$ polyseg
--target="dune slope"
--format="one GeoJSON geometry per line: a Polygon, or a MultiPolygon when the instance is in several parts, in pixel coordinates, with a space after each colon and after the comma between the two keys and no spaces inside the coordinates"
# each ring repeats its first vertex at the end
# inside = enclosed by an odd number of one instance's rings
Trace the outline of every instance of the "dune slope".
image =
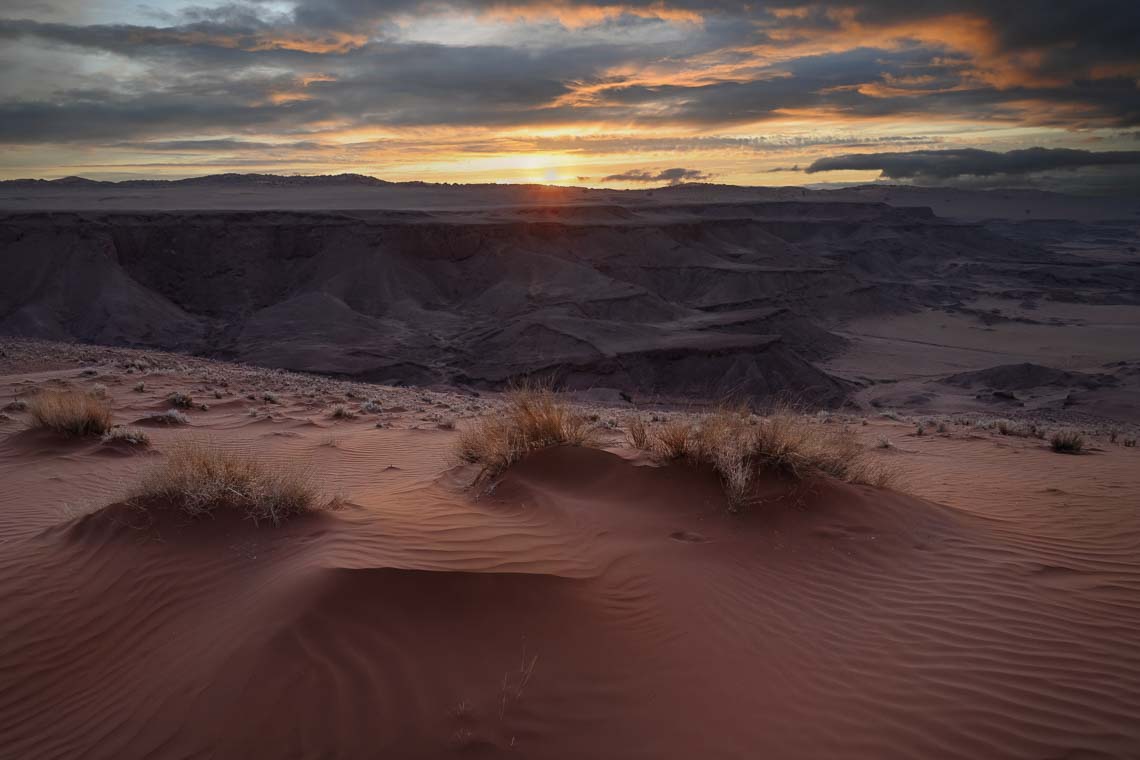
{"type": "MultiPolygon", "coordinates": [[[[232,516],[192,524],[163,513],[146,520],[113,505],[74,518],[36,505],[84,482],[97,493],[114,493],[111,484],[82,475],[99,460],[105,473],[137,471],[147,456],[102,458],[100,445],[12,432],[0,453],[0,474],[18,483],[34,483],[36,467],[59,476],[46,491],[4,495],[6,547],[0,559],[0,666],[6,685],[0,700],[0,755],[7,757],[444,757],[454,752],[539,758],[840,757],[1127,757],[1140,747],[1140,657],[1133,638],[1140,619],[1140,525],[1135,508],[1106,496],[1099,509],[1058,513],[1042,495],[990,515],[863,487],[766,481],[761,506],[742,517],[729,517],[713,474],[680,466],[653,467],[600,450],[557,448],[536,453],[508,472],[490,494],[464,490],[464,471],[446,469],[447,430],[375,429],[367,421],[332,422],[283,399],[281,416],[253,421],[225,403],[194,418],[231,446],[252,447],[274,460],[307,456],[350,498],[347,507],[267,529],[232,516]]],[[[1027,468],[1053,461],[1026,448],[1027,468]]],[[[1117,450],[1110,466],[1121,467],[1133,451],[1117,450]]],[[[157,431],[158,448],[180,433],[157,431]]]]}

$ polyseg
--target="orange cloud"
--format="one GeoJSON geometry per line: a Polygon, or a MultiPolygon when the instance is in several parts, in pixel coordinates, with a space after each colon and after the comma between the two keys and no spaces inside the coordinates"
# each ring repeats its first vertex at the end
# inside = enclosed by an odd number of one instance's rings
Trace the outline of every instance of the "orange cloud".
{"type": "Polygon", "coordinates": [[[504,22],[556,20],[568,29],[583,28],[624,16],[658,19],[678,23],[702,23],[703,17],[695,11],[673,8],[661,2],[646,6],[612,5],[605,4],[585,5],[555,0],[530,4],[524,6],[502,3],[496,3],[480,12],[484,17],[504,22]]]}

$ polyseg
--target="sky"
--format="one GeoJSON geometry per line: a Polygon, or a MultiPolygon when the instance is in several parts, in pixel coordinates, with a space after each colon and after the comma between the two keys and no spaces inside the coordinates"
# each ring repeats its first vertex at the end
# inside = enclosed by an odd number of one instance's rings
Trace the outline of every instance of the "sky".
{"type": "Polygon", "coordinates": [[[493,0],[146,0],[0,0],[0,179],[78,175],[97,179],[176,178],[223,172],[300,174],[361,173],[395,181],[528,182],[623,188],[698,182],[768,185],[892,182],[988,187],[1031,186],[1106,192],[1140,192],[1140,3],[1135,0],[786,0],[772,3],[723,0],[493,0]]]}

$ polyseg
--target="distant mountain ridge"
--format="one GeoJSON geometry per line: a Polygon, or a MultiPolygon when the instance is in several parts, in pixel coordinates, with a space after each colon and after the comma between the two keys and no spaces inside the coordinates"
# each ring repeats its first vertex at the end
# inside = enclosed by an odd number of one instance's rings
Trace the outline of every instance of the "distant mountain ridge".
{"type": "Polygon", "coordinates": [[[0,186],[17,187],[42,187],[46,186],[83,187],[89,186],[136,187],[190,186],[211,185],[245,185],[273,187],[320,186],[386,186],[394,183],[367,175],[344,173],[332,175],[282,175],[258,173],[223,173],[179,179],[136,179],[115,181],[93,180],[78,176],[70,176],[52,180],[34,179],[0,180],[0,186]]]}
{"type": "Polygon", "coordinates": [[[95,210],[118,211],[153,210],[279,210],[410,209],[601,204],[648,206],[681,202],[701,204],[811,202],[836,203],[881,203],[899,208],[928,207],[939,217],[971,221],[1002,219],[1019,223],[1050,220],[1135,222],[1140,216],[1140,198],[1077,196],[1030,189],[988,190],[879,184],[824,189],[790,186],[748,186],[694,182],[669,186],[621,189],[535,184],[486,183],[474,184],[415,181],[391,181],[363,174],[295,175],[225,173],[178,179],[138,179],[103,181],[74,176],[51,180],[23,179],[0,181],[0,211],[95,210]]]}

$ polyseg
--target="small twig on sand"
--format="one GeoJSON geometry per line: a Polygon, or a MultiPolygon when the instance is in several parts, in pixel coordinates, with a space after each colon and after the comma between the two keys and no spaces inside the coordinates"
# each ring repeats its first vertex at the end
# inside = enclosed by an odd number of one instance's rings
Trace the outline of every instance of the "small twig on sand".
{"type": "Polygon", "coordinates": [[[528,659],[526,651],[526,641],[524,637],[523,644],[523,653],[518,672],[516,676],[517,681],[513,683],[511,671],[504,673],[501,689],[500,708],[499,714],[500,720],[504,719],[508,703],[512,701],[517,701],[521,698],[523,691],[532,678],[538,659],[537,654],[528,659]]]}

